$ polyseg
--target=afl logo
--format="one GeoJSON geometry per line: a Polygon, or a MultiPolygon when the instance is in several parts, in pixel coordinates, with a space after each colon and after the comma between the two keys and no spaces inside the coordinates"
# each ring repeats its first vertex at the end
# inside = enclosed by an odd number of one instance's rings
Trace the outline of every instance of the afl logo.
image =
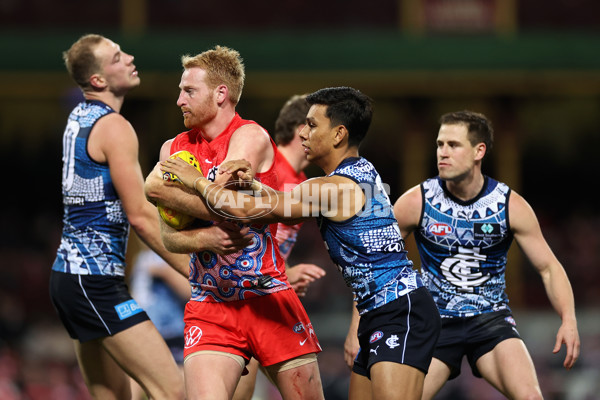
{"type": "Polygon", "coordinates": [[[373,343],[379,340],[383,337],[383,332],[379,331],[375,331],[371,336],[369,342],[372,343],[373,343]]]}
{"type": "Polygon", "coordinates": [[[300,333],[304,331],[305,329],[303,323],[299,322],[293,327],[293,331],[296,333],[300,333]]]}
{"type": "Polygon", "coordinates": [[[449,225],[444,223],[436,223],[432,224],[427,227],[428,231],[434,235],[439,236],[444,236],[452,233],[453,232],[453,228],[449,225]]]}

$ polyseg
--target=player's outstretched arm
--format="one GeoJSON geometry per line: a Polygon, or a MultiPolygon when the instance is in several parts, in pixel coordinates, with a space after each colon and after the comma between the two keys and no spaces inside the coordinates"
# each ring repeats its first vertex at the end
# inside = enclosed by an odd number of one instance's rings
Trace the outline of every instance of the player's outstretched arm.
{"type": "Polygon", "coordinates": [[[562,265],[557,259],[543,236],[538,220],[532,208],[519,194],[512,192],[509,202],[509,211],[510,225],[516,241],[526,256],[542,277],[546,292],[552,305],[562,319],[562,323],[558,331],[553,352],[557,353],[564,343],[566,350],[566,356],[563,364],[566,369],[571,369],[580,355],[580,341],[575,312],[574,298],[572,288],[566,273],[562,265]]]}

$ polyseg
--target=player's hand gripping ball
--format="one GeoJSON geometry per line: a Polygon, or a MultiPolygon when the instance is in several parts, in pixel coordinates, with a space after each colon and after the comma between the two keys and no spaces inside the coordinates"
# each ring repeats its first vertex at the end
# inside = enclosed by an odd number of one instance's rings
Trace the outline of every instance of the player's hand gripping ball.
{"type": "MultiPolygon", "coordinates": [[[[189,164],[193,166],[199,171],[201,171],[199,163],[195,156],[187,151],[183,150],[173,154],[168,158],[172,159],[176,159],[178,157],[189,163],[189,164]]],[[[163,172],[163,179],[167,181],[172,181],[181,183],[178,177],[174,174],[167,172],[163,172]]]]}
{"type": "MultiPolygon", "coordinates": [[[[185,214],[161,205],[159,201],[157,205],[158,210],[161,217],[165,223],[175,229],[180,230],[190,225],[195,219],[195,217],[185,214]]],[[[175,159],[173,158],[179,157],[193,166],[199,171],[201,171],[198,160],[189,151],[182,150],[171,155],[170,158],[175,159]]],[[[175,174],[164,172],[163,175],[163,179],[169,181],[182,183],[175,174]]]]}

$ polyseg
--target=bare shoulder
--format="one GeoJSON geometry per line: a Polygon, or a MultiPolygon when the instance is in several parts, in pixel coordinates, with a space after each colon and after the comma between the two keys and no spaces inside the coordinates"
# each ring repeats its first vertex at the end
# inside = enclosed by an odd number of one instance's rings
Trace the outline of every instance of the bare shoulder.
{"type": "Polygon", "coordinates": [[[267,131],[258,124],[247,124],[238,128],[233,134],[231,138],[231,142],[240,143],[246,143],[265,146],[265,145],[270,144],[270,137],[267,131]]]}
{"type": "Polygon", "coordinates": [[[417,226],[419,222],[422,209],[422,194],[420,185],[416,185],[408,190],[398,198],[394,205],[393,211],[402,233],[404,237],[408,236],[417,226]]]}
{"type": "Polygon", "coordinates": [[[170,140],[165,141],[161,147],[159,155],[159,159],[162,161],[168,158],[171,154],[171,147],[174,141],[174,138],[168,139],[170,140]]]}
{"type": "Polygon", "coordinates": [[[398,211],[411,210],[421,210],[422,206],[422,193],[420,185],[416,185],[408,190],[399,197],[396,201],[394,205],[394,212],[398,211]]]}
{"type": "Polygon", "coordinates": [[[119,113],[114,112],[105,116],[97,121],[93,129],[95,130],[99,130],[108,135],[119,135],[125,133],[135,134],[135,130],[129,121],[119,113]]]}
{"type": "Polygon", "coordinates": [[[263,172],[271,167],[274,157],[275,152],[271,143],[270,137],[266,130],[256,124],[248,124],[237,129],[233,134],[229,143],[226,160],[245,159],[250,163],[255,171],[259,172],[263,172]]]}
{"type": "Polygon", "coordinates": [[[518,231],[532,223],[537,225],[537,218],[533,209],[527,201],[521,195],[514,191],[511,191],[509,202],[509,207],[508,212],[510,225],[513,231],[518,231]]]}
{"type": "Polygon", "coordinates": [[[128,153],[137,158],[138,146],[138,141],[136,133],[131,123],[121,115],[117,113],[112,113],[99,119],[94,126],[90,134],[88,144],[88,150],[91,157],[98,162],[105,162],[128,153]]]}

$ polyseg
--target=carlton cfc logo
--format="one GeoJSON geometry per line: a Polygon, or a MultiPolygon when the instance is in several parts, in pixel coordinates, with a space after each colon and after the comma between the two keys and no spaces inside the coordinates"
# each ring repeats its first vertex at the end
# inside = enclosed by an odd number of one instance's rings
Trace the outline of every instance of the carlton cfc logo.
{"type": "Polygon", "coordinates": [[[453,232],[453,228],[449,225],[444,223],[436,223],[429,225],[427,228],[429,232],[437,236],[444,236],[452,233],[453,232]]]}

